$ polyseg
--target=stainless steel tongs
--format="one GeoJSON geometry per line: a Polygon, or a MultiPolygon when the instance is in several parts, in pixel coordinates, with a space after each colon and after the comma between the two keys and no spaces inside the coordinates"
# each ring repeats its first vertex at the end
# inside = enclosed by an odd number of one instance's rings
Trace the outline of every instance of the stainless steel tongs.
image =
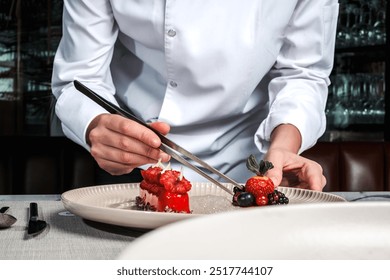
{"type": "Polygon", "coordinates": [[[119,107],[105,99],[75,79],[74,84],[77,90],[84,94],[91,99],[101,106],[109,112],[113,114],[118,114],[130,119],[142,125],[147,127],[153,131],[158,135],[161,140],[162,144],[160,147],[160,149],[168,154],[173,158],[182,164],[186,166],[199,174],[225,191],[232,195],[233,195],[233,191],[228,188],[221,183],[216,180],[200,169],[189,162],[186,158],[198,163],[207,170],[217,175],[237,187],[242,188],[242,185],[238,183],[200,159],[188,151],[172,141],[166,137],[156,130],[151,127],[146,123],[129,112],[119,107]]]}

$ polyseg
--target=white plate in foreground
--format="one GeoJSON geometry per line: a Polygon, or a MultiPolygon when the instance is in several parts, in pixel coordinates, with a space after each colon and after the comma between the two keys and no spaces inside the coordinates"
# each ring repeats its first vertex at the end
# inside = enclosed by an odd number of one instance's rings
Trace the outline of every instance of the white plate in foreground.
{"type": "Polygon", "coordinates": [[[129,259],[143,260],[147,259],[174,260],[216,259],[221,260],[266,260],[347,260],[390,259],[390,202],[361,202],[359,203],[332,203],[292,205],[288,207],[257,207],[242,211],[228,212],[204,216],[167,225],[149,232],[134,240],[117,258],[122,260],[129,259]]]}
{"type": "MultiPolygon", "coordinates": [[[[136,210],[135,205],[135,198],[139,193],[139,183],[127,184],[119,184],[95,186],[80,188],[67,191],[62,194],[61,198],[65,208],[72,213],[86,219],[98,222],[122,226],[148,229],[152,229],[177,221],[207,214],[213,214],[222,212],[248,210],[243,208],[233,206],[231,202],[232,196],[214,184],[213,183],[192,183],[192,188],[189,193],[190,197],[190,208],[193,214],[151,212],[136,210]]],[[[271,206],[266,207],[287,207],[292,204],[330,202],[341,202],[346,200],[342,197],[332,194],[301,189],[279,187],[278,189],[286,194],[290,201],[289,205],[271,206]]],[[[232,189],[232,184],[225,184],[227,188],[232,189]]]]}

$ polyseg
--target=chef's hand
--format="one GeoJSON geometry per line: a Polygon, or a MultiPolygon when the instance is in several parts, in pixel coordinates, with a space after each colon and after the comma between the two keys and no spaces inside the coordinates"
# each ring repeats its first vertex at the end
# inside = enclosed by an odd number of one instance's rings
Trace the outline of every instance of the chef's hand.
{"type": "Polygon", "coordinates": [[[264,159],[271,162],[274,166],[274,168],[269,170],[266,175],[271,178],[276,186],[295,187],[314,190],[321,192],[326,184],[326,178],[324,177],[322,167],[316,162],[303,157],[297,154],[302,142],[300,132],[294,125],[288,124],[281,124],[274,129],[271,135],[270,146],[264,159]]]}
{"type": "MultiPolygon", "coordinates": [[[[160,150],[161,140],[153,131],[133,121],[119,115],[111,114],[101,114],[94,119],[89,126],[86,135],[86,139],[91,148],[90,152],[100,167],[112,175],[120,175],[129,173],[136,167],[146,164],[156,163],[160,158],[162,162],[166,162],[170,160],[170,156],[160,150]]],[[[170,129],[168,124],[161,122],[156,122],[149,125],[164,135],[168,133],[170,129]]]]}
{"type": "Polygon", "coordinates": [[[314,190],[321,192],[326,184],[326,178],[324,177],[322,167],[316,162],[303,157],[291,152],[280,149],[269,149],[264,159],[273,162],[274,168],[269,170],[266,175],[271,178],[276,186],[295,187],[314,190]]]}

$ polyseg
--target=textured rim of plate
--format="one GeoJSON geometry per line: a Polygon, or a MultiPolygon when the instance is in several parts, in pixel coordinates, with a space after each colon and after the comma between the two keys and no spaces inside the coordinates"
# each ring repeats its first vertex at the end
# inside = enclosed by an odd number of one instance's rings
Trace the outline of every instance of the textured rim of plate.
{"type": "MultiPolygon", "coordinates": [[[[134,199],[132,192],[138,192],[139,187],[139,183],[130,183],[126,184],[116,184],[93,186],[79,188],[67,191],[61,195],[61,199],[65,208],[72,213],[86,219],[99,222],[121,226],[138,228],[153,229],[169,223],[193,217],[207,215],[194,213],[193,214],[154,212],[108,207],[107,204],[124,204],[134,199]],[[126,197],[126,192],[129,192],[129,197],[126,197]],[[118,196],[123,193],[123,196],[118,196]]],[[[345,198],[332,194],[308,190],[285,187],[278,187],[278,190],[283,191],[293,204],[306,203],[335,202],[346,202],[345,198]]],[[[210,195],[223,196],[229,198],[231,195],[215,185],[207,182],[202,183],[192,183],[193,187],[189,193],[190,196],[199,196],[210,195]]],[[[234,187],[230,184],[224,184],[229,190],[234,187]]],[[[280,207],[288,206],[287,204],[280,207]]]]}
{"type": "Polygon", "coordinates": [[[280,186],[277,189],[285,194],[287,197],[292,198],[297,200],[301,200],[307,203],[310,202],[346,202],[348,201],[344,198],[337,195],[323,192],[315,191],[304,189],[285,187],[280,186]]]}
{"type": "MultiPolygon", "coordinates": [[[[153,229],[172,222],[182,220],[197,215],[192,215],[176,213],[167,213],[142,211],[108,207],[103,205],[97,205],[96,201],[99,201],[104,204],[110,198],[104,197],[107,194],[130,191],[133,190],[138,190],[139,184],[114,184],[110,185],[106,185],[85,187],[71,190],[66,192],[61,195],[61,199],[65,208],[72,213],[85,219],[93,221],[122,226],[147,229],[153,229]],[[91,202],[85,202],[85,199],[91,199],[95,199],[91,202]]],[[[120,203],[127,200],[124,198],[114,197],[113,203],[120,203]]],[[[135,198],[129,196],[128,201],[135,198]]]]}

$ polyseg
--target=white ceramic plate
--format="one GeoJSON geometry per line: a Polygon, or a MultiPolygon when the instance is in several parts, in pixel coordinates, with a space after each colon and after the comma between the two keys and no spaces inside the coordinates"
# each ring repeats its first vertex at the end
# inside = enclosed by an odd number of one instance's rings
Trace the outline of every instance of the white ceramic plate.
{"type": "Polygon", "coordinates": [[[228,212],[203,216],[167,225],[149,232],[134,240],[117,258],[122,260],[129,259],[189,260],[202,259],[235,260],[249,259],[254,260],[347,260],[390,259],[390,202],[360,202],[358,203],[331,203],[291,205],[287,207],[255,207],[242,211],[228,212]]]}
{"type": "MultiPolygon", "coordinates": [[[[236,207],[231,204],[231,195],[215,185],[211,183],[192,183],[192,188],[189,193],[190,197],[190,208],[193,212],[189,214],[171,213],[151,212],[135,210],[135,198],[139,192],[139,183],[132,184],[119,184],[95,186],[80,188],[67,191],[62,194],[61,198],[65,208],[72,213],[86,219],[99,222],[121,226],[148,229],[153,229],[174,222],[207,214],[213,214],[221,212],[245,210],[244,208],[236,207]]],[[[342,197],[331,194],[300,189],[279,187],[280,191],[284,192],[291,202],[287,205],[271,206],[266,207],[287,207],[292,204],[307,203],[334,202],[346,201],[342,197]]],[[[225,184],[227,188],[232,189],[232,184],[225,184]]]]}

